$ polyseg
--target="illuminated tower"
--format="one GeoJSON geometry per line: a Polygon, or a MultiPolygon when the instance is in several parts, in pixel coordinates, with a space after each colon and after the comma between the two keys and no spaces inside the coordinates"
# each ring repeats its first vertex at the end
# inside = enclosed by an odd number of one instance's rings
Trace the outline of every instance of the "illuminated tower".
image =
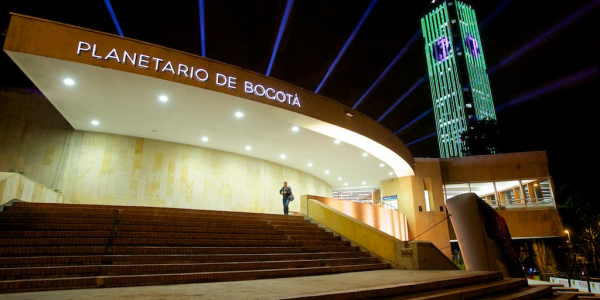
{"type": "Polygon", "coordinates": [[[425,41],[425,46],[433,104],[435,115],[440,155],[443,158],[458,156],[465,156],[460,138],[461,134],[473,128],[477,120],[496,120],[496,116],[489,83],[475,12],[469,5],[459,1],[446,0],[439,5],[421,19],[422,30],[425,41]]]}

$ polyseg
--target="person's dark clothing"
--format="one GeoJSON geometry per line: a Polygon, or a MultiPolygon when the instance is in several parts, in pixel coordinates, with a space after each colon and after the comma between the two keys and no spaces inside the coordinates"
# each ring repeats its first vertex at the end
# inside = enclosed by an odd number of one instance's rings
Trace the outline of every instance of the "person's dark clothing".
{"type": "Polygon", "coordinates": [[[280,194],[283,196],[282,201],[283,199],[284,213],[286,215],[288,215],[289,209],[288,204],[289,206],[290,199],[289,201],[289,197],[292,193],[291,187],[288,186],[288,187],[285,186],[280,189],[280,194]]]}

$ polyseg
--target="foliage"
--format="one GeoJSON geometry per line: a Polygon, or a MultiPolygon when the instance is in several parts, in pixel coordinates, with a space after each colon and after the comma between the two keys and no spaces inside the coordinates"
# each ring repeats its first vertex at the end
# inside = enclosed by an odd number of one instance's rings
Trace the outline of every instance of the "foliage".
{"type": "Polygon", "coordinates": [[[464,131],[461,135],[460,140],[461,140],[464,154],[468,156],[473,155],[483,155],[499,153],[498,141],[500,140],[500,136],[498,126],[496,120],[482,119],[473,122],[469,124],[469,130],[464,131]]]}
{"type": "Polygon", "coordinates": [[[592,224],[585,228],[578,237],[579,252],[584,260],[584,262],[592,267],[595,274],[599,274],[600,258],[599,259],[600,241],[600,229],[597,223],[596,224],[592,224]]]}
{"type": "Polygon", "coordinates": [[[573,148],[552,151],[548,153],[549,163],[549,171],[555,184],[557,199],[556,199],[565,229],[569,229],[572,244],[565,253],[566,260],[563,267],[568,267],[571,263],[583,270],[587,270],[594,275],[600,275],[600,201],[595,200],[595,176],[585,171],[592,171],[589,160],[594,157],[586,155],[581,149],[573,148]]]}

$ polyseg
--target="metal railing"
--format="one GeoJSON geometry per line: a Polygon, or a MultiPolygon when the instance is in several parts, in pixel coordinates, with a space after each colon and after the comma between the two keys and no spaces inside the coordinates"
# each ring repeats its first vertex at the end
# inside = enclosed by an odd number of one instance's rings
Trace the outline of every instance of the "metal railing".
{"type": "Polygon", "coordinates": [[[486,203],[495,208],[501,207],[512,208],[528,208],[537,207],[550,206],[555,207],[555,203],[554,198],[550,197],[545,197],[541,198],[526,198],[510,199],[488,200],[484,200],[486,203]]]}
{"type": "Polygon", "coordinates": [[[396,211],[398,211],[399,210],[395,207],[387,203],[383,202],[373,203],[375,202],[371,199],[351,199],[353,200],[347,199],[338,199],[341,200],[346,200],[359,203],[368,204],[379,207],[384,207],[382,208],[390,209],[396,211]]]}
{"type": "Polygon", "coordinates": [[[385,208],[390,209],[395,211],[399,211],[397,210],[399,209],[385,202],[380,202],[376,204],[373,204],[376,206],[385,208]]]}

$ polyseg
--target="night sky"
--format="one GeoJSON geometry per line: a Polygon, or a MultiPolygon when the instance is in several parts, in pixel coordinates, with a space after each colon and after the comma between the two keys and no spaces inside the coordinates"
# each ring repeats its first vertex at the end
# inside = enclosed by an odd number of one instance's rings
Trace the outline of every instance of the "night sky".
{"type": "MultiPolygon", "coordinates": [[[[600,0],[541,1],[493,0],[468,1],[475,10],[480,24],[482,47],[488,68],[492,90],[502,137],[499,143],[503,152],[546,150],[562,154],[560,158],[573,157],[569,163],[584,164],[589,168],[597,151],[591,144],[598,138],[598,112],[594,107],[600,100],[600,0]]],[[[429,1],[378,0],[319,93],[350,107],[354,106],[401,51],[406,50],[389,71],[362,101],[356,109],[377,121],[400,97],[405,99],[380,122],[394,133],[432,108],[428,79],[417,84],[427,73],[422,34],[408,43],[420,29],[420,18],[432,7],[429,1]]],[[[316,89],[372,1],[322,0],[295,0],[270,76],[312,91],[316,89]]],[[[285,0],[205,0],[206,57],[266,75],[286,4],[285,0]]],[[[171,1],[111,0],[124,36],[200,55],[201,51],[199,6],[198,1],[171,1]]],[[[2,1],[0,30],[5,33],[9,22],[9,11],[111,33],[118,34],[104,1],[21,1],[2,1]]],[[[415,157],[439,157],[436,136],[412,143],[435,132],[434,116],[430,113],[399,133],[398,137],[407,144],[415,157]]],[[[36,88],[3,52],[0,61],[2,75],[0,86],[36,88]]]]}

